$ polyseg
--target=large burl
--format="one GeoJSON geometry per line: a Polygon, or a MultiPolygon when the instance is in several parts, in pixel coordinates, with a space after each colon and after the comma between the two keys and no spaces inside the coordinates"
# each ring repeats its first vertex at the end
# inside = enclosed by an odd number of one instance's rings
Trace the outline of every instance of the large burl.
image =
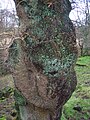
{"type": "Polygon", "coordinates": [[[75,33],[73,25],[69,18],[69,13],[71,10],[71,5],[69,1],[70,0],[15,0],[16,8],[20,23],[20,30],[21,36],[22,34],[21,40],[16,40],[10,48],[10,60],[13,61],[14,65],[13,73],[13,77],[15,81],[15,85],[17,89],[15,93],[16,96],[16,100],[20,102],[20,99],[22,104],[18,103],[20,114],[22,120],[60,120],[62,108],[64,104],[65,104],[72,94],[72,93],[75,89],[76,85],[76,75],[74,69],[75,64],[77,56],[75,33]],[[22,97],[24,100],[21,99],[22,97]],[[17,100],[18,97],[19,100],[17,100]]]}

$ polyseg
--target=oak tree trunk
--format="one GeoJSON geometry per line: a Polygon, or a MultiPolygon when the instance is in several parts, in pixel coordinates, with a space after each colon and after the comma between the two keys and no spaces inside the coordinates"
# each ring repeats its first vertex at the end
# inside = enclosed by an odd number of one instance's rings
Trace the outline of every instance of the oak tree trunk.
{"type": "Polygon", "coordinates": [[[17,13],[19,18],[20,24],[20,31],[21,39],[19,39],[15,40],[13,44],[10,48],[10,53],[9,58],[10,60],[13,64],[13,76],[15,83],[16,89],[15,94],[18,107],[20,114],[21,120],[59,120],[61,117],[61,113],[63,105],[65,104],[72,94],[72,93],[75,89],[76,85],[76,75],[74,69],[75,64],[77,57],[76,39],[75,32],[73,25],[70,19],[69,18],[69,14],[71,10],[71,5],[69,1],[70,0],[14,0],[16,5],[17,13]]]}

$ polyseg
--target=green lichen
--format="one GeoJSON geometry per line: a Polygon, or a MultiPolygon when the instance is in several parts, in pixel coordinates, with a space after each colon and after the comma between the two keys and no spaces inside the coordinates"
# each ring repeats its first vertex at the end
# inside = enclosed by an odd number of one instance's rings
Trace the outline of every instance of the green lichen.
{"type": "MultiPolygon", "coordinates": [[[[32,0],[31,2],[27,0],[25,0],[21,2],[21,4],[24,8],[28,18],[30,21],[28,27],[27,26],[25,33],[26,31],[29,35],[25,37],[24,41],[25,39],[27,50],[27,55],[30,60],[35,64],[41,65],[42,67],[42,72],[50,77],[59,77],[60,75],[60,71],[63,71],[65,74],[66,76],[66,72],[68,75],[68,73],[74,64],[76,60],[75,57],[76,59],[75,53],[72,52],[70,48],[70,44],[73,46],[71,41],[69,41],[69,33],[73,31],[72,26],[72,24],[70,24],[70,20],[68,16],[69,11],[71,8],[66,9],[62,8],[65,11],[62,11],[62,13],[59,11],[59,6],[57,5],[58,8],[56,8],[54,9],[52,5],[50,8],[46,2],[42,0],[40,1],[36,0],[32,0]]],[[[70,3],[66,2],[66,6],[70,3]]],[[[61,5],[60,4],[60,3],[57,4],[61,5]]],[[[71,7],[70,4],[69,7],[71,7]]],[[[16,59],[15,57],[14,61],[16,59]]]]}
{"type": "Polygon", "coordinates": [[[21,93],[17,90],[15,90],[14,93],[16,104],[19,105],[23,106],[26,105],[26,100],[24,96],[21,94],[23,93],[21,93]]]}
{"type": "Polygon", "coordinates": [[[42,69],[43,73],[49,76],[50,77],[59,77],[60,75],[60,71],[62,71],[67,75],[73,65],[74,62],[75,64],[75,54],[72,53],[72,50],[70,53],[68,42],[67,44],[68,39],[67,41],[63,41],[63,33],[67,32],[68,35],[70,31],[71,32],[70,26],[68,25],[70,20],[68,16],[67,18],[67,14],[61,21],[60,16],[61,18],[61,14],[59,14],[55,11],[47,6],[48,5],[43,3],[43,2],[37,6],[37,3],[36,3],[34,8],[32,5],[34,1],[32,1],[31,7],[29,6],[27,6],[28,8],[27,14],[29,19],[33,22],[30,23],[29,29],[28,27],[27,32],[32,31],[32,34],[31,34],[25,38],[26,45],[28,50],[28,56],[33,63],[40,65],[42,65],[42,69]],[[34,11],[35,14],[31,14],[34,13],[31,11],[34,11]],[[68,23],[68,24],[66,23],[67,21],[68,23]],[[57,19],[58,17],[58,21],[57,19]]]}
{"type": "Polygon", "coordinates": [[[74,66],[75,55],[69,55],[65,58],[64,58],[61,60],[54,58],[56,59],[45,59],[44,64],[43,63],[44,67],[44,68],[43,72],[50,77],[60,77],[61,73],[63,72],[65,76],[69,76],[68,75],[70,71],[70,69],[72,69],[73,64],[74,66]]]}
{"type": "Polygon", "coordinates": [[[21,48],[19,42],[18,44],[19,40],[16,41],[15,40],[11,46],[10,45],[9,51],[9,55],[8,64],[12,67],[14,67],[16,63],[17,64],[19,61],[20,54],[21,48]]]}

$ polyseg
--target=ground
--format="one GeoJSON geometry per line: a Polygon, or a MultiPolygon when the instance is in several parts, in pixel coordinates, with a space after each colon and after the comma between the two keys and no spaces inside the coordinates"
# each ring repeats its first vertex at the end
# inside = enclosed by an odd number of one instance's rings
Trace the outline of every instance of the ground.
{"type": "MultiPolygon", "coordinates": [[[[90,120],[90,86],[89,88],[90,84],[90,56],[84,56],[86,57],[82,57],[78,58],[77,64],[75,68],[76,69],[77,77],[78,82],[77,87],[75,91],[70,99],[65,105],[63,111],[62,119],[60,120],[90,120]]],[[[16,116],[17,116],[15,109],[15,103],[13,95],[14,83],[11,75],[7,75],[3,77],[0,77],[0,120],[16,120],[16,116]]]]}
{"type": "Polygon", "coordinates": [[[14,91],[14,84],[13,79],[11,75],[5,75],[7,76],[0,77],[0,120],[16,120],[17,114],[16,110],[15,109],[15,103],[13,91],[14,91]]]}
{"type": "Polygon", "coordinates": [[[78,83],[75,91],[70,99],[65,105],[63,111],[63,115],[61,120],[90,120],[90,56],[86,56],[84,57],[78,58],[77,64],[75,68],[76,70],[77,75],[77,79],[78,83]]]}

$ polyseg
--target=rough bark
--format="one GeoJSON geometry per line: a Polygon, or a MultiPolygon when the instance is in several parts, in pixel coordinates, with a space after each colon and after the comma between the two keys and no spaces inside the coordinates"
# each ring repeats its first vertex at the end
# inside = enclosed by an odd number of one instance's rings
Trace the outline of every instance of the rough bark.
{"type": "Polygon", "coordinates": [[[11,47],[10,51],[9,60],[13,61],[14,65],[13,73],[13,77],[15,81],[15,85],[17,89],[17,92],[15,92],[17,102],[18,100],[19,102],[18,103],[20,114],[22,120],[59,120],[61,116],[62,107],[67,101],[70,97],[75,89],[76,85],[76,75],[74,70],[74,66],[76,61],[77,55],[75,32],[73,25],[69,18],[69,13],[71,10],[71,6],[69,1],[67,0],[15,0],[16,7],[18,16],[20,21],[20,28],[21,36],[22,34],[21,40],[16,40],[11,47]]]}

